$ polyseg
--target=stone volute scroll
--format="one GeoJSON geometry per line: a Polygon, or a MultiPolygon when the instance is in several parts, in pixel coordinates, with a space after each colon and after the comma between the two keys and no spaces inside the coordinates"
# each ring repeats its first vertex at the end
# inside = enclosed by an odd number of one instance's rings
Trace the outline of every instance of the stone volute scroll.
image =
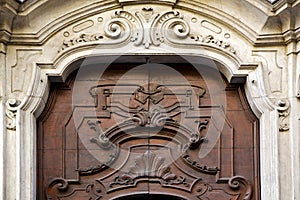
{"type": "Polygon", "coordinates": [[[156,13],[153,8],[149,7],[145,7],[140,11],[133,13],[126,11],[116,11],[114,15],[112,20],[108,21],[105,26],[105,35],[110,38],[117,39],[121,37],[123,31],[127,31],[132,32],[130,40],[132,42],[137,46],[142,45],[147,49],[152,45],[158,46],[164,42],[165,33],[164,32],[168,30],[172,30],[175,36],[179,38],[186,38],[189,33],[189,25],[183,20],[183,16],[177,11],[169,11],[162,13],[156,13]],[[131,28],[131,30],[127,29],[131,28]]]}

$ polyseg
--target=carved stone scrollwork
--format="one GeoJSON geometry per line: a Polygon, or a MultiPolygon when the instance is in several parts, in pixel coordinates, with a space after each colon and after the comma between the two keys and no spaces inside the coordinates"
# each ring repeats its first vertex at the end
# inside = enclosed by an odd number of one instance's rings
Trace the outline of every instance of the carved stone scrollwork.
{"type": "Polygon", "coordinates": [[[187,22],[183,20],[183,16],[177,11],[170,11],[161,15],[155,24],[156,29],[154,29],[152,36],[153,37],[154,45],[158,46],[163,40],[160,38],[163,38],[164,32],[162,31],[167,31],[169,37],[172,37],[172,35],[180,39],[188,38],[187,37],[190,32],[190,28],[187,22]]]}
{"type": "Polygon", "coordinates": [[[14,99],[8,99],[6,103],[6,111],[7,123],[6,125],[7,129],[12,130],[16,130],[16,115],[17,109],[20,104],[20,102],[18,100],[14,99]]]}
{"type": "Polygon", "coordinates": [[[189,183],[185,182],[185,178],[172,173],[169,166],[165,165],[165,159],[162,157],[157,155],[151,151],[146,151],[145,153],[135,158],[135,164],[130,167],[129,172],[128,172],[116,177],[115,178],[113,182],[109,184],[110,187],[114,187],[116,185],[135,185],[137,182],[139,178],[147,177],[152,178],[156,178],[161,184],[162,185],[177,185],[181,184],[185,186],[186,187],[190,187],[189,183]]]}
{"type": "MultiPolygon", "coordinates": [[[[103,44],[120,44],[132,41],[135,46],[143,45],[147,50],[151,45],[158,46],[165,42],[169,42],[173,44],[182,44],[211,45],[220,47],[232,53],[236,53],[229,42],[218,38],[212,35],[203,35],[196,33],[191,34],[190,24],[179,11],[173,10],[166,11],[162,13],[155,12],[153,8],[149,7],[145,7],[140,11],[132,12],[124,10],[115,11],[111,19],[106,22],[100,29],[104,30],[103,33],[86,34],[82,34],[71,39],[68,39],[64,41],[59,51],[60,52],[74,45],[82,43],[88,43],[96,41],[103,44]]],[[[89,22],[91,24],[93,25],[95,23],[89,22]]]]}
{"type": "Polygon", "coordinates": [[[105,33],[107,37],[114,39],[120,38],[122,36],[122,32],[128,32],[132,31],[131,37],[131,41],[134,42],[134,45],[138,46],[142,44],[148,49],[151,45],[159,46],[160,44],[164,42],[164,30],[168,30],[173,32],[174,36],[181,39],[187,37],[189,33],[189,28],[188,23],[181,19],[183,18],[178,11],[168,11],[164,13],[160,14],[154,12],[152,8],[143,8],[141,12],[136,12],[134,15],[127,11],[119,11],[115,12],[113,19],[108,22],[105,26],[105,33]]]}
{"type": "MultiPolygon", "coordinates": [[[[104,30],[106,36],[113,39],[117,39],[117,38],[121,37],[122,32],[126,33],[127,31],[129,34],[130,30],[130,27],[127,21],[123,19],[112,19],[105,25],[104,30]]],[[[121,16],[121,11],[116,11],[115,14],[117,16],[121,16]]],[[[131,19],[131,17],[128,18],[131,19]]],[[[130,15],[125,15],[128,16],[130,15]]]]}
{"type": "Polygon", "coordinates": [[[281,99],[275,104],[277,104],[277,108],[279,116],[279,131],[288,131],[289,129],[289,124],[287,122],[287,118],[290,112],[290,104],[288,100],[286,99],[281,99]]]}

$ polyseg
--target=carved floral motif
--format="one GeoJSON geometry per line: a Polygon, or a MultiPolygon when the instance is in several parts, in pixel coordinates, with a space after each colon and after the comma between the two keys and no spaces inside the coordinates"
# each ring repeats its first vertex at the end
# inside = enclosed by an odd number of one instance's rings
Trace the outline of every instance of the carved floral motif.
{"type": "Polygon", "coordinates": [[[65,40],[62,45],[58,52],[60,52],[68,48],[78,44],[81,43],[85,43],[89,42],[96,41],[103,39],[103,35],[99,33],[97,33],[95,34],[90,35],[86,34],[81,34],[79,37],[68,40],[65,40]]]}
{"type": "Polygon", "coordinates": [[[213,44],[217,46],[225,49],[233,53],[237,52],[232,48],[230,43],[222,40],[218,39],[211,35],[205,35],[207,36],[201,35],[191,35],[190,38],[195,41],[197,42],[204,43],[213,44]]]}

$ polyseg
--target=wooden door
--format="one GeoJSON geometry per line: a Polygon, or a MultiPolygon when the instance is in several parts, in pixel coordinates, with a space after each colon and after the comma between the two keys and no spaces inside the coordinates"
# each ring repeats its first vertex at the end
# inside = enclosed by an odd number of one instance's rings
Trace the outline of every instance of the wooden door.
{"type": "Polygon", "coordinates": [[[88,66],[78,71],[79,75],[74,74],[63,84],[52,84],[50,95],[45,109],[38,121],[38,172],[37,176],[38,186],[38,199],[203,199],[259,199],[258,152],[258,121],[251,112],[245,99],[242,85],[230,86],[221,78],[218,71],[205,66],[197,70],[189,64],[158,65],[154,64],[116,64],[109,66],[100,77],[97,71],[104,66],[98,65],[88,66]]]}

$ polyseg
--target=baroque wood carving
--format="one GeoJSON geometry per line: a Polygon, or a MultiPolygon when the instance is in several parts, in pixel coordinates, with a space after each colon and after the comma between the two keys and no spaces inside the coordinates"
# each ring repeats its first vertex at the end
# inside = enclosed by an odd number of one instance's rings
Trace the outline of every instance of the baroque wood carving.
{"type": "Polygon", "coordinates": [[[170,167],[164,163],[165,159],[161,157],[150,151],[146,151],[145,153],[135,158],[135,161],[134,165],[130,167],[129,172],[125,173],[120,176],[115,177],[114,181],[110,183],[109,187],[114,187],[114,185],[135,185],[136,183],[136,179],[138,182],[138,178],[142,177],[157,178],[159,181],[161,185],[175,185],[182,184],[187,187],[189,187],[189,184],[185,182],[185,178],[181,176],[178,176],[170,171],[170,167]]]}
{"type": "MultiPolygon", "coordinates": [[[[136,80],[128,81],[118,84],[112,80],[100,79],[96,85],[89,85],[89,89],[77,91],[83,94],[79,96],[84,103],[70,106],[68,98],[72,92],[74,80],[70,82],[70,86],[55,89],[49,101],[56,102],[46,109],[40,120],[43,136],[39,144],[39,151],[41,155],[39,162],[39,176],[41,193],[39,199],[56,199],[111,199],[118,195],[130,195],[138,192],[148,194],[161,192],[185,197],[189,199],[257,199],[257,186],[255,182],[255,170],[253,146],[253,128],[239,101],[237,91],[227,91],[229,100],[231,104],[224,115],[224,102],[219,100],[220,105],[211,105],[211,101],[214,91],[208,91],[205,83],[200,75],[193,75],[187,79],[198,80],[189,85],[182,83],[172,84],[167,82],[160,84],[151,79],[151,72],[144,84],[136,84],[136,80]],[[53,159],[61,160],[57,163],[49,163],[53,159]],[[201,150],[208,153],[202,157],[201,150]],[[243,121],[245,128],[239,124],[243,121]],[[56,121],[56,125],[50,122],[56,121]],[[246,136],[247,142],[243,141],[246,136]]],[[[107,72],[109,77],[118,76],[119,70],[112,70],[107,72]]],[[[189,67],[183,69],[179,68],[183,73],[192,74],[189,67]]],[[[217,84],[213,86],[217,91],[221,87],[217,84]]],[[[212,74],[211,81],[215,80],[212,74]]]]}

